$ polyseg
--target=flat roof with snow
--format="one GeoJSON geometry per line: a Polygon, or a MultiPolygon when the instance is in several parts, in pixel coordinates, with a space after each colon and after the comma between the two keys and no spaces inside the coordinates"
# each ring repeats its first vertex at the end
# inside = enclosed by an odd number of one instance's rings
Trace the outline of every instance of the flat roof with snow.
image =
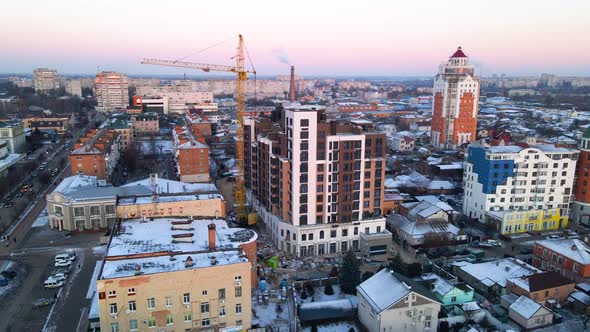
{"type": "Polygon", "coordinates": [[[120,229],[113,236],[109,247],[106,256],[108,258],[142,254],[178,254],[208,250],[208,225],[213,223],[216,227],[216,248],[222,250],[237,249],[240,245],[257,240],[257,233],[251,230],[240,228],[229,228],[225,220],[174,218],[159,218],[152,220],[133,219],[122,221],[120,229]]]}
{"type": "Polygon", "coordinates": [[[169,272],[201,268],[249,262],[247,258],[240,250],[231,250],[229,251],[219,251],[208,253],[199,253],[170,256],[166,255],[160,256],[119,260],[106,260],[104,264],[100,278],[103,279],[108,279],[150,274],[169,272]],[[193,261],[190,265],[186,263],[188,256],[193,261]]]}

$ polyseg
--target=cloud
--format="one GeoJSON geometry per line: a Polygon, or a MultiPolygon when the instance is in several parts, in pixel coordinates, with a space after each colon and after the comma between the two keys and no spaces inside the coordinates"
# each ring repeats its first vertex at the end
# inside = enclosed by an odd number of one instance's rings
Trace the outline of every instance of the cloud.
{"type": "Polygon", "coordinates": [[[292,64],[291,63],[289,59],[289,57],[286,51],[282,46],[281,48],[275,49],[272,50],[273,55],[276,57],[279,62],[288,65],[292,64]]]}

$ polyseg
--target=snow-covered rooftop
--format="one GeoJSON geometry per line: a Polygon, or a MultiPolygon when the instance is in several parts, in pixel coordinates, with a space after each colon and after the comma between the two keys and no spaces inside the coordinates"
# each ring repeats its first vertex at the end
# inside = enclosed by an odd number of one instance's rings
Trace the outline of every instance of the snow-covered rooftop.
{"type": "Polygon", "coordinates": [[[79,175],[75,175],[68,177],[64,178],[60,183],[54,190],[54,192],[58,192],[63,194],[67,194],[77,190],[81,188],[93,187],[97,186],[97,176],[79,175]]]}
{"type": "Polygon", "coordinates": [[[590,247],[584,241],[577,239],[573,239],[550,239],[537,241],[536,243],[564,256],[581,264],[590,264],[590,247]]]}
{"type": "MultiPolygon", "coordinates": [[[[206,183],[189,183],[159,178],[157,182],[158,193],[166,193],[177,194],[182,193],[217,192],[217,188],[214,184],[206,183]]],[[[152,187],[150,178],[146,178],[146,179],[134,182],[123,185],[123,187],[127,187],[139,185],[144,186],[150,188],[152,187]]]]}
{"type": "Polygon", "coordinates": [[[529,320],[542,306],[536,302],[527,297],[522,294],[515,302],[510,305],[510,310],[514,311],[521,316],[529,320]]]}
{"type": "Polygon", "coordinates": [[[120,232],[114,234],[107,252],[108,257],[155,253],[182,254],[182,253],[208,250],[208,225],[213,223],[216,227],[216,249],[234,249],[245,243],[257,240],[257,234],[252,230],[240,228],[229,228],[224,220],[199,219],[192,220],[185,218],[159,218],[151,220],[134,219],[122,221],[120,232]]]}
{"type": "Polygon", "coordinates": [[[397,278],[394,274],[387,269],[383,269],[376,274],[359,285],[357,289],[371,306],[379,313],[385,310],[392,305],[396,303],[406,296],[411,292],[411,287],[397,278]]]}
{"type": "Polygon", "coordinates": [[[249,261],[240,250],[231,250],[229,251],[219,251],[208,253],[199,253],[176,255],[172,257],[167,255],[151,257],[117,260],[106,260],[102,270],[101,279],[107,279],[150,274],[202,268],[221,265],[235,264],[247,262],[249,261]],[[192,261],[192,265],[187,265],[186,262],[189,256],[192,261]]]}
{"type": "Polygon", "coordinates": [[[505,258],[492,261],[479,263],[467,263],[459,268],[487,286],[492,286],[496,284],[504,288],[506,287],[507,279],[514,278],[541,272],[541,271],[530,265],[520,260],[513,258],[505,258]]]}

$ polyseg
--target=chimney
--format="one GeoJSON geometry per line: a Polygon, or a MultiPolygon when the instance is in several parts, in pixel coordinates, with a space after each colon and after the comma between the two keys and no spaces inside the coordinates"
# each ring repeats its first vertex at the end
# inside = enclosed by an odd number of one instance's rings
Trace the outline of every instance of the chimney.
{"type": "Polygon", "coordinates": [[[193,260],[191,256],[188,256],[186,260],[185,261],[185,267],[192,267],[193,265],[193,260]]]}
{"type": "Polygon", "coordinates": [[[294,102],[295,100],[295,71],[294,66],[291,66],[290,85],[290,102],[294,102]]]}
{"type": "Polygon", "coordinates": [[[216,247],[215,237],[216,237],[215,231],[216,227],[214,223],[212,223],[208,225],[208,227],[209,251],[214,251],[216,247]]]}

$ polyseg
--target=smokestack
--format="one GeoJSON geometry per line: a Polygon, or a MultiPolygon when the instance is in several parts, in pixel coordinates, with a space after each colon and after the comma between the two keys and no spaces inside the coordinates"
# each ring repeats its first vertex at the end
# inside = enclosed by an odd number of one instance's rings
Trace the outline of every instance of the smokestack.
{"type": "Polygon", "coordinates": [[[209,247],[209,251],[214,251],[216,247],[215,236],[216,238],[216,225],[213,223],[212,223],[208,225],[208,233],[209,247]]]}
{"type": "Polygon", "coordinates": [[[294,66],[291,66],[290,85],[290,102],[294,102],[295,100],[295,71],[294,66]]]}

